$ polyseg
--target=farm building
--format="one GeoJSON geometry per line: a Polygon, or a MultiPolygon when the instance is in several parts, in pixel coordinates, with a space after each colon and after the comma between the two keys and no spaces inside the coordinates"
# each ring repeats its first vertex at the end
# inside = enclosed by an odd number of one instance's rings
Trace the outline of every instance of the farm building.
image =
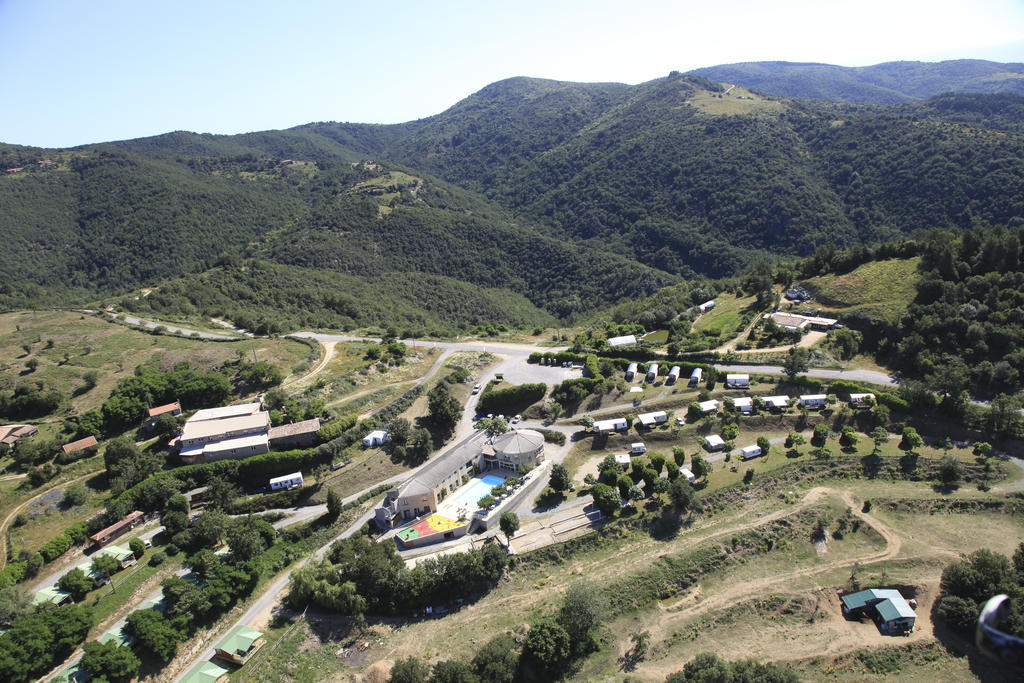
{"type": "Polygon", "coordinates": [[[638,370],[638,364],[634,362],[628,365],[625,375],[626,380],[631,381],[633,380],[638,370]]]}
{"type": "Polygon", "coordinates": [[[710,400],[699,402],[698,405],[700,409],[703,414],[709,414],[714,413],[718,411],[721,405],[719,401],[714,399],[710,399],[710,400]]]}
{"type": "Polygon", "coordinates": [[[734,399],[733,400],[733,404],[736,409],[745,414],[753,413],[753,399],[750,397],[739,397],[734,399]]]}
{"type": "Polygon", "coordinates": [[[715,306],[715,300],[709,300],[699,305],[698,308],[701,313],[705,313],[710,310],[712,310],[715,306]]]}
{"type": "Polygon", "coordinates": [[[756,445],[749,445],[741,449],[741,459],[746,460],[751,459],[763,455],[760,447],[756,445]]]}
{"type": "Polygon", "coordinates": [[[320,421],[318,417],[303,421],[270,428],[268,434],[270,446],[274,448],[299,447],[311,446],[315,442],[317,433],[320,428],[320,421]]]}
{"type": "Polygon", "coordinates": [[[916,619],[916,614],[911,606],[896,589],[867,589],[858,592],[842,596],[843,614],[845,618],[858,619],[866,615],[873,619],[883,633],[892,635],[901,634],[913,630],[916,619]]]}
{"type": "Polygon", "coordinates": [[[765,407],[773,411],[785,411],[789,406],[790,398],[787,396],[781,395],[783,396],[773,396],[763,397],[762,402],[765,407]]]}
{"type": "Polygon", "coordinates": [[[728,388],[749,388],[750,384],[750,379],[749,374],[727,374],[725,385],[728,388]]]}
{"type": "Polygon", "coordinates": [[[240,625],[234,629],[222,640],[215,647],[216,656],[239,665],[244,665],[248,658],[264,644],[263,633],[250,628],[244,625],[240,625]]]}
{"type": "Polygon", "coordinates": [[[852,407],[862,407],[869,404],[869,400],[874,401],[876,397],[873,393],[851,393],[849,396],[849,402],[852,407]]]}
{"type": "Polygon", "coordinates": [[[689,380],[689,386],[695,386],[701,381],[703,372],[701,368],[697,367],[692,370],[689,380]]]}
{"type": "Polygon", "coordinates": [[[650,363],[648,367],[646,378],[648,382],[653,382],[657,379],[658,375],[659,368],[657,363],[650,363]]]}
{"type": "Polygon", "coordinates": [[[671,367],[668,374],[666,381],[669,384],[675,384],[679,379],[681,370],[680,366],[676,365],[671,367]]]}
{"type": "Polygon", "coordinates": [[[0,443],[11,446],[20,438],[35,436],[38,432],[38,428],[32,425],[4,425],[0,427],[0,443]]]}
{"type": "Polygon", "coordinates": [[[625,418],[616,418],[602,421],[595,421],[592,428],[594,433],[600,433],[624,430],[629,427],[625,418]]]}
{"type": "Polygon", "coordinates": [[[705,438],[705,446],[710,451],[714,451],[722,449],[724,447],[725,443],[721,436],[717,435],[710,435],[705,438]]]}
{"type": "MultiPolygon", "coordinates": [[[[187,463],[201,463],[222,459],[243,458],[269,452],[269,439],[270,413],[255,411],[246,414],[217,418],[212,417],[196,421],[194,416],[186,422],[178,440],[180,447],[180,458],[187,463]]],[[[226,409],[218,408],[210,411],[222,411],[226,409]]],[[[255,407],[260,404],[248,404],[255,407]]]]}
{"type": "Polygon", "coordinates": [[[254,403],[240,404],[214,408],[198,410],[187,420],[192,423],[210,420],[218,420],[255,414],[261,410],[261,403],[255,401],[254,403]]]}
{"type": "Polygon", "coordinates": [[[303,477],[301,471],[269,479],[269,488],[272,490],[285,490],[303,486],[303,477]]]}
{"type": "Polygon", "coordinates": [[[609,338],[608,341],[609,346],[613,347],[619,347],[631,345],[635,345],[637,342],[635,335],[624,335],[626,336],[621,336],[609,338]]]}
{"type": "Polygon", "coordinates": [[[799,398],[799,406],[806,408],[820,408],[825,406],[827,401],[827,396],[823,394],[819,394],[815,395],[801,395],[799,398]]]}
{"type": "Polygon", "coordinates": [[[91,536],[90,539],[95,545],[101,547],[131,530],[140,525],[144,522],[144,514],[140,511],[134,511],[124,518],[91,536]]]}
{"type": "Polygon", "coordinates": [[[384,430],[375,430],[366,435],[362,440],[363,446],[366,447],[375,447],[384,444],[388,438],[388,433],[384,430]]]}
{"type": "Polygon", "coordinates": [[[664,411],[657,411],[657,412],[638,414],[637,419],[643,427],[652,428],[667,421],[667,413],[664,411]]]}

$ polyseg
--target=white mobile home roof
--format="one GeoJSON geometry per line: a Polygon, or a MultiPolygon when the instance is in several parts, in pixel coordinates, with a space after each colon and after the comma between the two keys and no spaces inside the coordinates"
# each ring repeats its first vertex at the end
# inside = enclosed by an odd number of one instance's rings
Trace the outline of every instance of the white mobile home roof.
{"type": "Polygon", "coordinates": [[[857,402],[862,401],[869,397],[873,399],[876,397],[873,393],[850,393],[850,402],[857,402]]]}
{"type": "Polygon", "coordinates": [[[715,300],[710,300],[703,303],[697,307],[703,312],[715,306],[715,300]]]}
{"type": "Polygon", "coordinates": [[[739,409],[748,408],[752,408],[753,404],[753,399],[750,397],[738,397],[733,400],[734,406],[739,409]]]}
{"type": "Polygon", "coordinates": [[[648,367],[648,375],[654,374],[653,375],[657,376],[658,372],[658,363],[651,363],[648,367]]]}
{"type": "Polygon", "coordinates": [[[269,412],[257,412],[251,414],[221,419],[213,419],[196,422],[190,421],[185,424],[181,436],[182,441],[200,438],[209,438],[230,433],[259,429],[268,429],[270,421],[269,412]]]}
{"type": "Polygon", "coordinates": [[[638,414],[637,419],[645,426],[650,426],[667,421],[667,413],[664,411],[651,412],[653,413],[638,414]]]}
{"type": "Polygon", "coordinates": [[[789,397],[784,395],[774,396],[765,397],[761,400],[767,405],[778,408],[785,408],[789,406],[789,397]]]}
{"type": "Polygon", "coordinates": [[[668,374],[671,376],[677,377],[679,376],[681,371],[680,366],[676,365],[677,366],[672,366],[668,374]]]}
{"type": "Polygon", "coordinates": [[[819,394],[817,395],[802,395],[799,397],[801,402],[811,402],[824,401],[827,399],[827,395],[823,394],[819,394]]]}
{"type": "Polygon", "coordinates": [[[297,479],[300,480],[302,479],[302,475],[301,471],[294,473],[273,478],[268,481],[271,486],[276,483],[280,483],[289,481],[297,479]]]}
{"type": "Polygon", "coordinates": [[[690,379],[699,381],[702,377],[702,368],[698,367],[691,371],[690,379]]]}
{"type": "Polygon", "coordinates": [[[701,411],[706,413],[711,412],[718,410],[720,405],[719,401],[714,399],[710,399],[710,400],[699,402],[698,405],[701,411]]]}
{"type": "Polygon", "coordinates": [[[756,445],[749,445],[741,449],[741,454],[745,457],[750,457],[756,455],[760,455],[761,451],[760,447],[756,445]]]}
{"type": "Polygon", "coordinates": [[[682,467],[680,470],[680,474],[692,483],[696,478],[692,471],[686,467],[682,467]]]}
{"type": "Polygon", "coordinates": [[[710,435],[705,438],[705,442],[709,448],[714,448],[721,447],[725,443],[721,436],[717,435],[710,435]]]}
{"type": "Polygon", "coordinates": [[[593,429],[595,432],[604,431],[612,431],[622,429],[626,429],[628,425],[625,418],[614,419],[599,421],[595,421],[593,424],[593,429]]]}
{"type": "Polygon", "coordinates": [[[623,346],[636,344],[637,342],[635,335],[624,335],[626,336],[621,336],[610,338],[608,340],[609,345],[613,347],[623,346]]]}
{"type": "Polygon", "coordinates": [[[248,403],[201,410],[197,411],[193,416],[188,419],[188,423],[212,420],[217,420],[234,417],[249,415],[260,411],[260,403],[248,403]]]}
{"type": "Polygon", "coordinates": [[[726,374],[726,383],[739,382],[749,382],[749,374],[726,374]]]}
{"type": "Polygon", "coordinates": [[[630,462],[630,454],[615,454],[614,457],[616,463],[620,464],[624,464],[628,465],[630,462]]]}
{"type": "Polygon", "coordinates": [[[638,363],[634,362],[629,364],[627,368],[627,372],[632,373],[636,373],[638,369],[638,363]]]}

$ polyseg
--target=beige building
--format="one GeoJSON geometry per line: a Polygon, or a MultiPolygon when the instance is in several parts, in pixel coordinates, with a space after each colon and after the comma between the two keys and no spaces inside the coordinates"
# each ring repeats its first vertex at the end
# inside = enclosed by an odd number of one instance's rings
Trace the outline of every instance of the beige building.
{"type": "Polygon", "coordinates": [[[493,438],[490,443],[484,444],[481,448],[482,462],[481,469],[503,469],[517,472],[520,466],[534,467],[543,461],[544,439],[540,433],[532,430],[525,429],[511,431],[493,438]]]}

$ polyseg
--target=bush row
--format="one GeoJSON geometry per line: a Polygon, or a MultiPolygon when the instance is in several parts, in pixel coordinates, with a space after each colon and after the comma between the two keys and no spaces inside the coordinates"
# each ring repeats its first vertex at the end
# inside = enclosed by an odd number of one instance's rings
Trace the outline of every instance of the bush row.
{"type": "Polygon", "coordinates": [[[74,545],[83,541],[87,538],[89,531],[89,522],[83,521],[75,524],[70,527],[62,534],[48,541],[39,551],[46,563],[50,563],[69,549],[74,545]]]}
{"type": "Polygon", "coordinates": [[[479,411],[488,413],[501,412],[508,408],[523,406],[531,404],[542,399],[547,392],[547,385],[543,383],[535,383],[533,384],[526,384],[495,390],[489,388],[484,391],[480,398],[479,405],[479,411]]]}

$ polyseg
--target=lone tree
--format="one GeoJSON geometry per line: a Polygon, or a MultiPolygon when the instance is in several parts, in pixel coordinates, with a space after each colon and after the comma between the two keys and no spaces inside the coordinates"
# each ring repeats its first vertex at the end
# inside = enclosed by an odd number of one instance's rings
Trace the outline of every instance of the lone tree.
{"type": "Polygon", "coordinates": [[[899,446],[902,450],[913,451],[921,447],[925,443],[914,427],[905,427],[902,434],[902,438],[899,446]]]}
{"type": "Polygon", "coordinates": [[[84,652],[81,662],[82,668],[89,672],[93,679],[109,681],[111,683],[127,683],[137,676],[141,663],[130,647],[118,644],[112,640],[105,643],[94,641],[86,642],[83,648],[84,652]]]}
{"type": "Polygon", "coordinates": [[[603,515],[607,516],[611,515],[620,508],[620,497],[618,491],[610,486],[602,483],[597,483],[592,489],[592,494],[595,506],[600,510],[603,515]]]}
{"type": "Polygon", "coordinates": [[[332,518],[337,518],[342,511],[343,505],[341,496],[333,489],[329,489],[328,492],[326,501],[328,514],[332,518]]]}
{"type": "Polygon", "coordinates": [[[808,371],[810,354],[807,348],[801,347],[792,347],[789,351],[783,363],[783,369],[786,375],[791,379],[795,378],[800,373],[808,371]]]}
{"type": "Polygon", "coordinates": [[[964,468],[961,462],[952,455],[946,455],[941,460],[938,469],[939,480],[946,486],[953,486],[958,484],[962,481],[964,473],[964,468]]]}
{"type": "Polygon", "coordinates": [[[520,521],[517,515],[512,512],[505,512],[501,515],[499,524],[502,531],[506,536],[510,540],[518,530],[520,527],[520,521]]]}
{"type": "Polygon", "coordinates": [[[571,477],[567,468],[561,464],[556,464],[552,466],[550,481],[550,485],[553,490],[557,492],[563,492],[569,489],[571,485],[571,477]]]}

